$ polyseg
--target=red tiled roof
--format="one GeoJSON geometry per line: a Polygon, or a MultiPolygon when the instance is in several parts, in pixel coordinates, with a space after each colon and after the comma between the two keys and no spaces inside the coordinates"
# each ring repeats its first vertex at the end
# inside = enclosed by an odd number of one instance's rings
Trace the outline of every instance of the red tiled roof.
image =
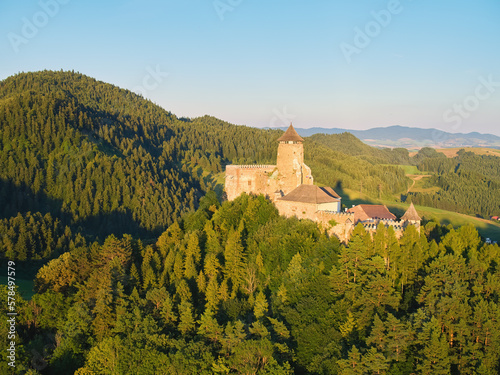
{"type": "Polygon", "coordinates": [[[389,211],[385,205],[378,205],[360,204],[348,210],[348,212],[352,212],[355,213],[355,221],[363,221],[376,218],[381,219],[385,219],[396,220],[396,216],[389,211]]]}

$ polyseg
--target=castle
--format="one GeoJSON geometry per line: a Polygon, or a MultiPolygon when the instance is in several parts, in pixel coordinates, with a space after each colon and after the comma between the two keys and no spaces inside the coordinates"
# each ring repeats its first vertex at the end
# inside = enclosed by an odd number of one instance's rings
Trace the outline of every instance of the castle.
{"type": "Polygon", "coordinates": [[[341,241],[347,242],[355,225],[361,223],[368,231],[373,233],[381,221],[386,227],[392,226],[399,238],[407,225],[415,225],[419,230],[421,220],[412,203],[400,221],[383,205],[373,205],[363,204],[355,206],[342,212],[341,198],[331,187],[319,187],[313,184],[313,177],[310,169],[304,162],[303,140],[290,123],[289,129],[278,139],[277,165],[227,165],[226,170],[225,189],[228,200],[233,200],[242,193],[253,194],[263,194],[274,203],[281,215],[303,219],[308,219],[321,223],[323,227],[327,229],[329,234],[337,236],[341,241]]]}

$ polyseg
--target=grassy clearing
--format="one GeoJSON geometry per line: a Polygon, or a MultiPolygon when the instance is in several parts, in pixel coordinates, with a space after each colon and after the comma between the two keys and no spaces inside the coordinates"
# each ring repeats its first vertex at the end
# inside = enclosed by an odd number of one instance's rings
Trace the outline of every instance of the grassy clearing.
{"type": "Polygon", "coordinates": [[[407,176],[422,175],[427,175],[433,173],[431,172],[421,171],[414,165],[402,165],[386,164],[382,164],[385,166],[395,166],[400,168],[404,170],[404,171],[407,176]]]}
{"type": "Polygon", "coordinates": [[[432,173],[418,170],[417,166],[409,165],[396,165],[405,171],[405,175],[413,180],[413,184],[409,188],[408,192],[434,193],[435,193],[441,189],[435,185],[430,187],[425,185],[427,181],[432,175],[432,173]]]}
{"type": "MultiPolygon", "coordinates": [[[[415,207],[420,216],[427,220],[434,220],[443,225],[451,224],[455,228],[465,225],[470,224],[474,225],[478,231],[483,237],[498,241],[500,241],[500,223],[496,223],[492,221],[454,212],[428,207],[415,205],[415,207]]],[[[342,203],[348,207],[359,204],[385,204],[389,210],[400,218],[408,208],[410,204],[401,203],[398,198],[377,200],[355,191],[346,189],[342,193],[342,203]]]]}
{"type": "Polygon", "coordinates": [[[428,172],[422,172],[418,170],[417,166],[411,165],[404,165],[386,164],[381,164],[384,166],[398,167],[404,170],[405,174],[408,175],[415,175],[428,174],[428,172]]]}
{"type": "Polygon", "coordinates": [[[474,225],[478,231],[483,237],[492,239],[500,242],[500,225],[492,221],[479,218],[463,214],[432,208],[420,206],[416,206],[423,217],[427,219],[434,219],[444,225],[449,224],[456,228],[457,227],[469,224],[474,225]]]}
{"type": "Polygon", "coordinates": [[[426,173],[419,171],[417,167],[412,165],[396,165],[401,168],[405,171],[406,176],[407,175],[415,175],[426,174],[426,173]]]}
{"type": "Polygon", "coordinates": [[[415,183],[411,189],[408,191],[413,192],[430,193],[432,194],[437,193],[440,189],[440,187],[436,186],[428,186],[427,183],[428,179],[432,176],[428,175],[424,176],[425,175],[419,175],[414,177],[409,176],[414,180],[415,183]]]}

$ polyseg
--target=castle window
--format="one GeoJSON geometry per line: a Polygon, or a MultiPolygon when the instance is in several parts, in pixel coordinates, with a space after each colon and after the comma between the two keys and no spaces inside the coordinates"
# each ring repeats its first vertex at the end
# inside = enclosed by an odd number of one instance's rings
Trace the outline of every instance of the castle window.
{"type": "Polygon", "coordinates": [[[248,181],[248,186],[251,186],[251,181],[248,181]]]}

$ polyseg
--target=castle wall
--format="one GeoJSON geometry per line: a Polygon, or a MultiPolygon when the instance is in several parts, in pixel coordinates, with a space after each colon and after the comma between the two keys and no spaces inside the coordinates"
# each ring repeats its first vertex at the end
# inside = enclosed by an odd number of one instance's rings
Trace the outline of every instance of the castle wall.
{"type": "Polygon", "coordinates": [[[336,212],[318,211],[315,215],[315,221],[319,221],[326,230],[330,236],[335,235],[340,241],[344,242],[348,241],[353,230],[355,225],[354,217],[354,213],[340,212],[336,212]]]}
{"type": "Polygon", "coordinates": [[[228,200],[232,200],[234,199],[244,192],[248,194],[262,194],[267,195],[272,199],[274,193],[278,187],[276,166],[272,165],[226,165],[225,188],[228,200]]]}
{"type": "Polygon", "coordinates": [[[373,221],[368,221],[362,223],[366,231],[372,235],[372,239],[375,233],[380,222],[382,222],[385,226],[387,229],[390,225],[394,229],[396,238],[399,239],[402,237],[405,227],[402,223],[401,221],[391,220],[371,220],[373,221]]]}
{"type": "MultiPolygon", "coordinates": [[[[309,219],[319,223],[327,231],[330,236],[334,235],[342,242],[347,243],[355,226],[361,221],[355,220],[355,213],[349,212],[343,212],[316,210],[319,205],[287,201],[276,201],[275,203],[280,214],[290,218],[294,216],[300,219],[309,219]]],[[[403,222],[395,220],[376,220],[361,222],[365,228],[366,231],[373,235],[376,231],[378,225],[381,221],[387,227],[392,226],[398,239],[401,237],[406,226],[403,222]]]]}
{"type": "Polygon", "coordinates": [[[319,210],[317,204],[279,200],[274,202],[280,214],[288,218],[296,216],[299,219],[309,219],[321,223],[322,227],[326,229],[329,235],[334,235],[344,242],[347,242],[354,227],[354,214],[352,213],[323,211],[319,210]],[[333,222],[335,225],[331,226],[333,222]]]}
{"type": "Polygon", "coordinates": [[[295,216],[300,219],[308,219],[312,218],[315,214],[317,210],[317,204],[281,200],[277,200],[274,202],[280,214],[285,216],[289,218],[295,216]]]}

